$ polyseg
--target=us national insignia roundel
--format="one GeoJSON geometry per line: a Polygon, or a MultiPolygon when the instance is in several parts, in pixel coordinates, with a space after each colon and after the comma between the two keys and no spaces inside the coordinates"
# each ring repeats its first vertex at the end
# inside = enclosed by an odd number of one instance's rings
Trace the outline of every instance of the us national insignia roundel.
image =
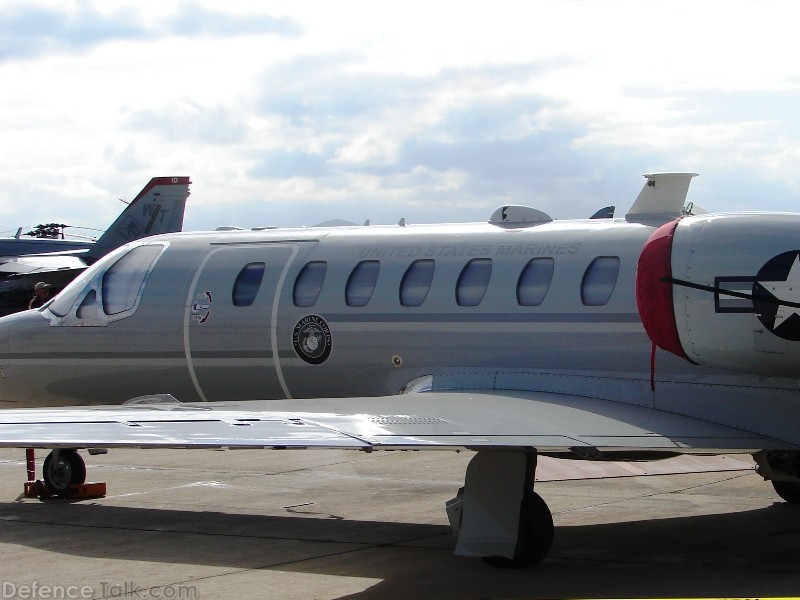
{"type": "Polygon", "coordinates": [[[317,315],[309,315],[299,320],[293,331],[293,344],[295,351],[300,358],[309,363],[315,365],[324,363],[330,354],[332,341],[330,329],[324,319],[317,315]]]}
{"type": "Polygon", "coordinates": [[[800,341],[800,251],[795,250],[775,256],[761,268],[753,285],[753,309],[761,323],[770,331],[778,336],[791,341],[800,341]]]}

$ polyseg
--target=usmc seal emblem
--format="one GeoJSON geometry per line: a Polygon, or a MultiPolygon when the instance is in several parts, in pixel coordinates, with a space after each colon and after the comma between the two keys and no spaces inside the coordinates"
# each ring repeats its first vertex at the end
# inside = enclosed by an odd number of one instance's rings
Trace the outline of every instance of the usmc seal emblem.
{"type": "Polygon", "coordinates": [[[330,329],[325,320],[316,315],[309,315],[301,319],[293,329],[293,344],[295,351],[300,358],[311,364],[318,365],[326,361],[330,353],[332,340],[330,329]]]}

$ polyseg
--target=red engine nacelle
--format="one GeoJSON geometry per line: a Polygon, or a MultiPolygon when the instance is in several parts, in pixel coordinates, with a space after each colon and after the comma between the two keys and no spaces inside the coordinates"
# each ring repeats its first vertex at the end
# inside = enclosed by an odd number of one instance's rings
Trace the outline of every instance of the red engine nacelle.
{"type": "Polygon", "coordinates": [[[757,374],[800,377],[800,230],[800,214],[720,214],[682,218],[664,225],[653,234],[645,245],[639,259],[636,286],[637,305],[646,331],[656,346],[696,363],[729,368],[757,374]]]}

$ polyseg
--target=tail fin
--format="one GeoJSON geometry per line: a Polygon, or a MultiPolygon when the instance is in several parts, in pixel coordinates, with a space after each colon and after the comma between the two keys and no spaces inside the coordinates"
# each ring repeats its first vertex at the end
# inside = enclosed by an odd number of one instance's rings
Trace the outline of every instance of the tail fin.
{"type": "Polygon", "coordinates": [[[112,250],[128,242],[151,235],[181,231],[183,224],[186,200],[190,194],[189,190],[190,178],[186,176],[178,177],[154,177],[150,181],[95,243],[85,256],[87,262],[95,261],[112,250]]]}

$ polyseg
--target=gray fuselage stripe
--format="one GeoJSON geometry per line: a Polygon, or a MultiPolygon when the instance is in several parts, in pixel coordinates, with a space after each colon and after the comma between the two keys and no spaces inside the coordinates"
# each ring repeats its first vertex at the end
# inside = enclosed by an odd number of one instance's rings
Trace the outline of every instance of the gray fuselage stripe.
{"type": "Polygon", "coordinates": [[[471,322],[524,323],[640,323],[640,316],[636,313],[599,313],[595,314],[575,313],[507,313],[485,312],[467,312],[405,313],[401,312],[393,313],[373,313],[365,312],[331,313],[320,309],[318,313],[330,323],[367,322],[427,323],[444,322],[452,323],[457,322],[468,324],[471,322]]]}

